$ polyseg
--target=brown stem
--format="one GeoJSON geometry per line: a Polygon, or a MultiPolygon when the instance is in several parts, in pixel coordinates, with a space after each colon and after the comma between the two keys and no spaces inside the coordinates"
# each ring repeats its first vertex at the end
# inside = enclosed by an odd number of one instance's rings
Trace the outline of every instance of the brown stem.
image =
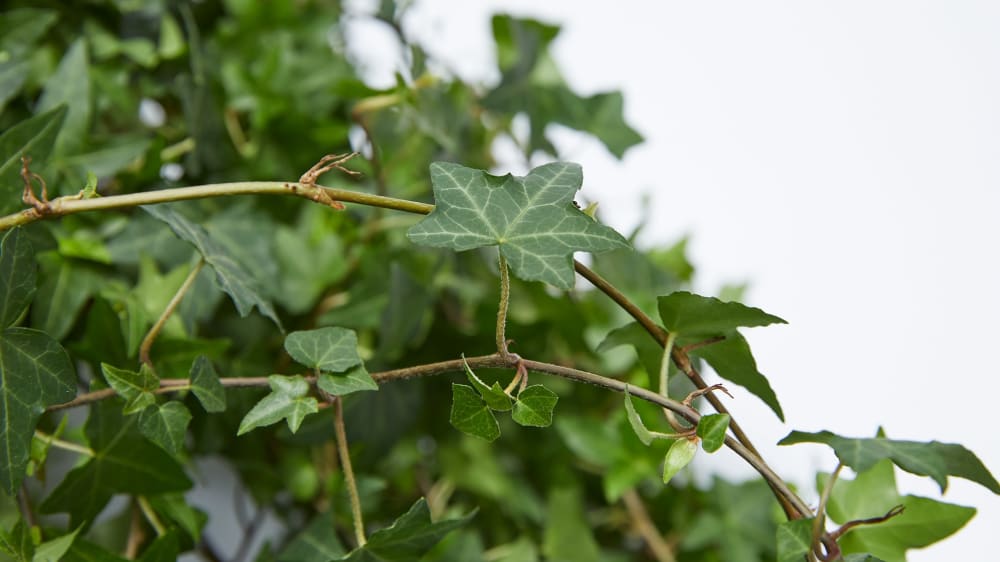
{"type": "Polygon", "coordinates": [[[636,530],[642,537],[658,562],[675,562],[676,558],[671,547],[662,536],[650,517],[641,498],[633,487],[623,492],[622,499],[631,520],[636,530]]]}
{"type": "Polygon", "coordinates": [[[364,546],[367,541],[365,535],[360,500],[350,457],[343,415],[342,399],[338,396],[333,398],[332,402],[335,412],[334,421],[336,438],[340,463],[344,473],[345,481],[348,490],[352,513],[353,525],[356,539],[359,547],[364,546]]]}
{"type": "Polygon", "coordinates": [[[139,348],[139,356],[140,362],[152,368],[152,363],[150,359],[150,352],[152,345],[157,337],[184,297],[193,285],[198,275],[206,262],[202,256],[193,267],[187,277],[168,303],[160,316],[143,339],[139,348]]]}
{"type": "Polygon", "coordinates": [[[833,532],[829,535],[831,539],[836,540],[852,529],[858,526],[876,524],[881,523],[899,515],[906,509],[903,505],[897,505],[888,511],[885,515],[867,519],[849,521],[833,532]]]}

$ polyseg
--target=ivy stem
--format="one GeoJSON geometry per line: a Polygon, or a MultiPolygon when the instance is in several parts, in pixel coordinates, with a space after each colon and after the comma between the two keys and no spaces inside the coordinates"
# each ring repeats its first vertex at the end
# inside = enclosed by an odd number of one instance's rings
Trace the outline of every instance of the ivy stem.
{"type": "Polygon", "coordinates": [[[152,367],[152,363],[150,357],[150,350],[155,340],[165,325],[184,297],[193,285],[198,275],[205,264],[204,257],[200,257],[193,267],[188,275],[166,306],[160,316],[143,339],[139,348],[139,356],[140,362],[152,367]]]}
{"type": "Polygon", "coordinates": [[[356,539],[359,547],[364,546],[367,541],[365,535],[360,500],[350,457],[343,415],[342,398],[338,396],[332,399],[334,410],[334,424],[339,457],[348,490],[352,513],[353,525],[356,539]]]}
{"type": "Polygon", "coordinates": [[[651,519],[641,498],[634,488],[630,488],[622,494],[622,499],[631,520],[636,530],[646,542],[647,546],[658,562],[675,562],[676,558],[672,548],[663,537],[651,519]]]}
{"type": "Polygon", "coordinates": [[[63,440],[39,430],[35,430],[34,435],[37,438],[44,441],[50,446],[84,455],[92,458],[96,456],[95,451],[85,446],[63,440]]]}
{"type": "Polygon", "coordinates": [[[508,355],[508,349],[505,332],[509,302],[510,281],[508,268],[506,260],[498,250],[499,260],[498,264],[500,276],[500,297],[497,315],[496,328],[495,332],[497,351],[500,355],[504,356],[508,355]]]}
{"type": "MultiPolygon", "coordinates": [[[[669,397],[668,391],[669,381],[669,371],[671,363],[671,354],[677,336],[673,333],[669,333],[664,344],[664,349],[660,363],[659,378],[659,394],[664,397],[669,397]]],[[[665,408],[663,411],[667,419],[673,430],[677,433],[682,433],[690,429],[683,426],[672,411],[665,408]]]]}
{"type": "Polygon", "coordinates": [[[137,500],[140,510],[147,521],[154,529],[158,537],[159,536],[163,536],[167,532],[166,528],[155,512],[148,500],[145,496],[137,496],[137,500]]]}
{"type": "Polygon", "coordinates": [[[819,550],[819,546],[822,539],[825,525],[825,512],[828,501],[835,483],[840,473],[844,466],[843,462],[838,462],[835,469],[831,474],[826,483],[821,494],[818,506],[817,506],[813,523],[811,537],[810,559],[814,560],[819,550]]]}

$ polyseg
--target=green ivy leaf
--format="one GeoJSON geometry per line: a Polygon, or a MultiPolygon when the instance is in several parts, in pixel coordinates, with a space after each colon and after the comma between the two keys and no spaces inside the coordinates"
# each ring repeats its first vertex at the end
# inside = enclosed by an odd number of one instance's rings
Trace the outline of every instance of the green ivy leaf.
{"type": "Polygon", "coordinates": [[[194,361],[190,371],[191,389],[206,411],[210,413],[218,413],[226,410],[226,399],[225,390],[210,360],[205,355],[199,355],[194,361]]]}
{"type": "Polygon", "coordinates": [[[72,546],[78,534],[82,528],[79,527],[72,532],[44,542],[38,545],[32,558],[32,562],[57,562],[61,561],[66,553],[72,546]]]}
{"type": "Polygon", "coordinates": [[[117,368],[102,362],[101,367],[106,381],[125,401],[123,413],[128,414],[139,412],[151,405],[155,404],[155,397],[154,392],[159,386],[159,378],[144,364],[138,372],[117,368]]]}
{"type": "Polygon", "coordinates": [[[841,462],[858,472],[866,471],[881,460],[888,459],[905,471],[933,478],[944,493],[947,486],[947,476],[954,476],[966,479],[982,485],[996,494],[1000,494],[1000,484],[975,454],[959,444],[942,443],[937,441],[925,442],[894,440],[879,436],[874,438],[847,438],[825,431],[813,433],[793,431],[779,442],[779,446],[808,442],[825,444],[833,448],[841,462]]]}
{"type": "Polygon", "coordinates": [[[28,238],[20,227],[5,233],[0,243],[0,329],[12,326],[21,316],[31,301],[36,289],[37,267],[34,258],[34,252],[28,238]]]}
{"type": "Polygon", "coordinates": [[[593,527],[586,519],[586,510],[580,491],[567,487],[553,489],[549,494],[547,505],[547,514],[542,549],[547,560],[582,562],[599,562],[604,559],[599,545],[593,535],[593,527]]]}
{"type": "Polygon", "coordinates": [[[843,558],[843,562],[887,562],[868,553],[854,553],[848,555],[843,558]]]}
{"type": "Polygon", "coordinates": [[[513,401],[509,395],[501,388],[498,382],[494,382],[492,387],[483,382],[471,369],[463,356],[463,364],[466,370],[467,378],[491,410],[500,411],[510,411],[513,407],[513,401]]]}
{"type": "MultiPolygon", "coordinates": [[[[840,479],[833,486],[827,506],[827,512],[831,520],[841,524],[854,520],[883,516],[896,506],[903,506],[903,512],[879,524],[862,526],[851,530],[839,541],[845,553],[868,553],[888,562],[905,562],[907,550],[926,547],[955,533],[975,515],[975,509],[916,496],[900,496],[897,491],[893,466],[888,459],[874,463],[869,469],[858,473],[854,480],[840,479]]],[[[828,476],[818,475],[817,488],[825,487],[828,476]]]]}
{"type": "Polygon", "coordinates": [[[63,105],[46,112],[42,112],[9,128],[0,135],[0,212],[6,214],[17,210],[22,206],[21,195],[23,188],[23,181],[20,176],[21,164],[21,157],[27,155],[37,164],[45,162],[51,153],[57,136],[65,121],[68,111],[67,106],[63,105]]]}
{"type": "Polygon", "coordinates": [[[272,305],[262,294],[254,281],[254,277],[243,264],[227,252],[224,245],[211,236],[205,228],[192,222],[176,211],[163,205],[153,206],[147,205],[142,208],[152,216],[166,223],[177,236],[193,245],[216,274],[215,278],[219,287],[230,296],[240,315],[245,318],[255,305],[264,316],[269,318],[281,329],[281,324],[272,305]]]}
{"type": "Polygon", "coordinates": [[[554,163],[535,168],[525,177],[493,176],[485,172],[451,163],[437,162],[431,165],[431,177],[436,204],[431,214],[409,230],[408,236],[414,243],[437,247],[446,247],[459,251],[496,245],[514,273],[522,279],[543,281],[564,289],[572,288],[574,280],[573,251],[597,252],[628,247],[628,243],[620,234],[588,217],[573,205],[573,197],[582,184],[582,172],[578,164],[554,163]]]}
{"type": "Polygon", "coordinates": [[[178,558],[180,551],[180,546],[177,530],[171,529],[161,536],[157,537],[144,551],[138,562],[175,562],[178,558]]]}
{"type": "Polygon", "coordinates": [[[520,392],[514,405],[512,416],[513,420],[522,426],[539,427],[548,427],[552,422],[554,408],[558,400],[558,396],[552,391],[541,385],[531,385],[520,392]]]}
{"type": "Polygon", "coordinates": [[[26,525],[23,520],[18,519],[15,525],[10,530],[0,527],[0,551],[9,555],[19,562],[31,560],[34,554],[34,544],[32,540],[30,526],[26,525]]]}
{"type": "Polygon", "coordinates": [[[702,447],[707,453],[712,453],[718,450],[723,446],[728,429],[730,420],[729,414],[709,414],[701,417],[697,426],[696,433],[702,440],[702,447]]]}
{"type": "Polygon", "coordinates": [[[106,279],[90,264],[84,261],[65,257],[53,252],[47,252],[37,256],[43,272],[43,280],[38,289],[31,312],[32,324],[40,327],[53,338],[60,340],[65,337],[73,326],[79,313],[90,298],[106,283],[106,279]]]}
{"type": "Polygon", "coordinates": [[[811,549],[813,518],[798,519],[782,522],[778,527],[776,532],[777,562],[802,562],[811,549]]]}
{"type": "Polygon", "coordinates": [[[61,154],[68,154],[77,150],[88,137],[87,132],[89,125],[91,110],[90,72],[86,41],[82,38],[72,42],[55,71],[46,81],[44,90],[38,102],[37,111],[41,112],[51,110],[63,105],[68,107],[65,123],[56,140],[56,151],[61,154]]]}
{"type": "Polygon", "coordinates": [[[485,440],[491,442],[500,436],[499,425],[493,413],[472,387],[452,383],[452,407],[450,417],[450,422],[452,426],[463,432],[485,440]]]}
{"type": "Polygon", "coordinates": [[[774,392],[765,376],[760,373],[748,343],[742,335],[734,330],[725,334],[726,339],[691,351],[692,355],[704,359],[716,372],[719,376],[744,388],[762,400],[777,415],[780,420],[784,421],[783,410],[774,392]]]}
{"type": "Polygon", "coordinates": [[[336,560],[347,562],[409,562],[418,560],[439,542],[448,533],[468,523],[476,515],[474,511],[462,517],[435,522],[431,521],[430,512],[425,499],[421,498],[403,515],[390,526],[379,530],[372,534],[365,545],[336,560]]]}
{"type": "Polygon", "coordinates": [[[207,523],[208,517],[206,513],[190,505],[182,493],[174,493],[170,494],[162,494],[148,498],[151,506],[160,515],[171,520],[196,543],[201,539],[202,530],[207,523]]]}
{"type": "Polygon", "coordinates": [[[341,396],[360,391],[377,391],[379,387],[369,374],[364,365],[359,365],[344,373],[322,373],[317,379],[317,386],[328,394],[335,396],[341,396]]]}
{"type": "Polygon", "coordinates": [[[246,414],[241,423],[237,435],[241,435],[255,428],[271,425],[285,418],[290,430],[295,434],[305,416],[318,411],[318,403],[315,398],[308,396],[309,390],[309,383],[302,377],[297,375],[293,376],[272,375],[267,378],[272,392],[262,399],[246,414]]]}
{"type": "Polygon", "coordinates": [[[610,350],[623,345],[629,345],[633,347],[641,364],[652,381],[658,376],[663,353],[663,348],[657,344],[641,325],[634,321],[630,323],[610,331],[595,350],[600,353],[610,350]]]}
{"type": "Polygon", "coordinates": [[[722,333],[741,327],[765,326],[776,323],[788,323],[782,319],[769,314],[757,308],[749,307],[736,302],[725,302],[712,297],[706,297],[681,291],[658,297],[658,304],[660,315],[666,329],[678,335],[709,335],[722,333]]]}
{"type": "Polygon", "coordinates": [[[355,332],[346,328],[336,327],[327,327],[304,331],[299,331],[288,334],[284,343],[285,349],[294,360],[309,368],[329,372],[342,372],[363,362],[357,351],[358,344],[355,332]]]}
{"type": "Polygon", "coordinates": [[[335,533],[329,532],[334,526],[334,510],[330,509],[315,516],[304,529],[295,536],[276,556],[276,562],[297,562],[313,560],[333,560],[346,554],[346,550],[335,533]]]}
{"type": "Polygon", "coordinates": [[[696,454],[698,447],[697,439],[683,438],[674,441],[666,455],[663,468],[663,483],[666,484],[681,470],[689,464],[696,454]]]}
{"type": "Polygon", "coordinates": [[[37,422],[45,407],[72,399],[76,392],[76,375],[69,356],[59,343],[43,332],[25,328],[8,328],[0,332],[0,449],[5,453],[0,459],[0,485],[9,494],[14,494],[20,485],[29,459],[31,439],[37,422]]]}
{"type": "Polygon", "coordinates": [[[650,445],[656,437],[653,432],[647,429],[635,408],[628,389],[628,385],[626,385],[624,394],[625,396],[625,406],[628,420],[635,434],[644,445],[650,445]]]}
{"type": "Polygon", "coordinates": [[[73,544],[61,562],[128,562],[128,560],[117,555],[92,542],[79,537],[73,544]]]}
{"type": "Polygon", "coordinates": [[[141,412],[139,419],[139,427],[143,435],[152,442],[159,446],[172,455],[178,456],[184,448],[184,439],[187,427],[192,418],[188,409],[179,401],[170,401],[155,407],[146,409],[141,412]]]}
{"type": "Polygon", "coordinates": [[[192,484],[180,464],[162,449],[144,438],[136,426],[137,416],[123,416],[115,401],[104,401],[93,406],[84,429],[95,455],[83,465],[73,469],[40,506],[41,513],[69,512],[71,525],[88,527],[114,494],[152,495],[187,490],[192,484]]]}

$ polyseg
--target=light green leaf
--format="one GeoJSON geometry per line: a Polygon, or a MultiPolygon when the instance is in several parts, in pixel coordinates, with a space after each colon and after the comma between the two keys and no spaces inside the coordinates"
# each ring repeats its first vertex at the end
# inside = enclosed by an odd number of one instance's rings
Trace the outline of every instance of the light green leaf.
{"type": "Polygon", "coordinates": [[[141,411],[156,402],[154,392],[159,386],[159,378],[144,364],[138,372],[117,368],[102,362],[101,367],[106,381],[126,402],[123,413],[130,414],[141,411]]]}
{"type": "Polygon", "coordinates": [[[284,343],[285,349],[293,359],[307,367],[329,372],[342,372],[361,363],[357,348],[358,344],[355,332],[346,328],[336,327],[326,327],[305,331],[299,331],[288,334],[284,343]]]}
{"type": "Polygon", "coordinates": [[[730,418],[729,414],[709,414],[701,417],[696,430],[697,434],[702,440],[702,447],[707,453],[712,453],[718,450],[723,446],[727,431],[729,426],[730,418]]]}
{"type": "Polygon", "coordinates": [[[55,10],[32,8],[18,8],[5,11],[0,21],[0,50],[8,51],[12,58],[23,57],[58,19],[58,14],[55,10]]]}
{"type": "Polygon", "coordinates": [[[76,392],[76,375],[69,356],[59,343],[43,332],[24,328],[8,328],[0,332],[0,450],[5,451],[0,461],[0,487],[9,494],[14,494],[22,481],[29,458],[31,439],[39,417],[47,406],[67,401],[73,398],[76,392]]]}
{"type": "Polygon", "coordinates": [[[202,405],[206,412],[215,413],[226,411],[226,399],[225,390],[210,360],[205,355],[199,355],[194,361],[190,371],[191,389],[202,405]]]}
{"type": "Polygon", "coordinates": [[[179,25],[168,11],[164,11],[161,19],[158,52],[159,56],[164,59],[172,59],[181,55],[185,52],[187,45],[182,31],[179,25]]]}
{"type": "Polygon", "coordinates": [[[39,544],[35,551],[32,562],[59,562],[72,545],[77,535],[80,531],[82,527],[79,527],[72,532],[39,544]]]}
{"type": "Polygon", "coordinates": [[[564,487],[551,489],[547,504],[547,514],[542,549],[546,559],[555,562],[599,562],[604,559],[599,546],[593,535],[593,526],[586,519],[587,510],[580,493],[576,490],[564,487]]]}
{"type": "Polygon", "coordinates": [[[863,472],[881,460],[888,459],[905,471],[920,475],[929,476],[939,485],[943,493],[947,486],[947,476],[954,476],[966,479],[982,485],[996,494],[1000,494],[1000,485],[978,457],[963,446],[935,441],[925,442],[893,440],[884,437],[866,438],[847,438],[825,431],[813,433],[793,431],[777,444],[784,445],[809,442],[828,444],[843,463],[858,472],[863,472]]]}
{"type": "Polygon", "coordinates": [[[468,523],[476,515],[474,511],[462,517],[435,522],[431,521],[430,512],[425,499],[421,498],[403,515],[396,520],[391,526],[378,530],[369,537],[366,545],[336,560],[347,562],[410,562],[418,560],[451,531],[468,523]]]}
{"type": "Polygon", "coordinates": [[[725,302],[712,297],[706,297],[682,291],[657,298],[660,315],[666,329],[679,335],[706,335],[722,333],[740,327],[764,326],[776,323],[786,323],[783,319],[769,314],[757,308],[749,307],[736,302],[725,302]]]}
{"type": "Polygon", "coordinates": [[[26,60],[16,60],[12,58],[0,63],[0,113],[1,115],[8,101],[19,93],[29,74],[30,68],[30,63],[26,60]]]}
{"type": "Polygon", "coordinates": [[[190,412],[181,402],[173,400],[152,408],[145,409],[141,413],[139,419],[139,428],[145,437],[174,456],[178,456],[184,448],[184,439],[187,427],[192,418],[190,412]]]}
{"type": "Polygon", "coordinates": [[[57,136],[63,125],[69,109],[63,105],[47,112],[41,113],[10,127],[0,135],[0,213],[6,214],[22,208],[21,195],[23,188],[23,183],[20,173],[22,156],[30,156],[36,165],[46,162],[51,153],[57,136]]]}
{"type": "Polygon", "coordinates": [[[276,562],[298,562],[314,560],[331,560],[345,555],[346,551],[336,534],[330,531],[334,526],[334,510],[330,509],[315,516],[304,529],[300,532],[279,552],[276,558],[276,562]]]}
{"type": "Polygon", "coordinates": [[[322,373],[317,379],[317,386],[324,391],[333,396],[341,396],[360,391],[378,391],[378,385],[372,378],[363,365],[359,365],[344,373],[322,373]]]}
{"type": "Polygon", "coordinates": [[[493,413],[479,396],[474,389],[468,386],[452,383],[452,407],[450,417],[451,425],[463,432],[491,442],[500,436],[499,425],[493,413]]]}
{"type": "Polygon", "coordinates": [[[492,387],[489,386],[476,376],[467,363],[463,354],[463,364],[465,368],[468,380],[477,391],[490,409],[498,411],[508,411],[512,409],[513,405],[513,401],[509,395],[500,387],[499,383],[495,382],[492,387]]]}
{"type": "Polygon", "coordinates": [[[302,376],[290,376],[272,375],[267,378],[272,392],[259,401],[246,415],[241,422],[237,435],[241,435],[255,428],[271,425],[285,418],[289,428],[293,433],[297,431],[305,416],[318,411],[318,403],[315,398],[307,396],[309,392],[309,384],[302,376]]]}
{"type": "Polygon", "coordinates": [[[177,236],[195,246],[206,262],[216,272],[216,281],[219,287],[230,296],[240,315],[246,317],[255,305],[265,317],[271,318],[280,329],[281,325],[271,304],[262,294],[253,280],[253,276],[242,263],[230,255],[221,243],[216,240],[201,226],[190,221],[179,213],[164,205],[148,206],[141,207],[152,216],[166,223],[177,236]]]}
{"type": "Polygon", "coordinates": [[[657,344],[641,325],[635,322],[630,323],[610,331],[596,349],[599,353],[607,351],[623,345],[630,345],[634,348],[640,362],[650,378],[654,380],[658,375],[663,353],[663,348],[657,344]]]}
{"type": "Polygon", "coordinates": [[[887,562],[868,553],[854,553],[848,555],[843,558],[843,562],[887,562]]]}
{"type": "Polygon", "coordinates": [[[558,400],[558,396],[552,391],[541,385],[530,385],[519,393],[513,409],[512,417],[514,421],[523,426],[538,427],[548,427],[552,422],[554,408],[558,400]]]}
{"type": "Polygon", "coordinates": [[[674,441],[666,455],[663,468],[663,483],[666,484],[681,470],[689,464],[696,454],[698,447],[697,439],[682,438],[674,441]]]}
{"type": "Polygon", "coordinates": [[[4,234],[0,243],[0,329],[6,328],[14,324],[21,316],[33,298],[36,288],[37,267],[34,258],[34,252],[29,240],[21,228],[16,228],[4,234]]]}
{"type": "Polygon", "coordinates": [[[813,518],[807,519],[797,519],[783,522],[777,527],[776,539],[778,562],[803,562],[811,547],[813,518]]]}
{"type": "Polygon", "coordinates": [[[443,162],[431,164],[431,176],[436,206],[429,216],[409,230],[408,236],[414,243],[437,247],[446,247],[459,251],[496,245],[516,276],[523,279],[543,281],[567,290],[574,285],[573,251],[597,252],[628,247],[628,243],[620,234],[588,217],[573,205],[573,197],[582,184],[582,172],[578,164],[554,163],[535,168],[525,177],[493,176],[483,171],[443,162]]]}
{"type": "Polygon", "coordinates": [[[692,355],[704,359],[720,377],[743,387],[766,403],[780,420],[784,421],[783,410],[774,392],[765,376],[760,373],[748,343],[742,335],[734,330],[725,334],[726,339],[691,351],[692,355]]]}
{"type": "Polygon", "coordinates": [[[626,384],[624,395],[625,395],[625,406],[628,420],[635,434],[644,445],[650,445],[656,437],[651,431],[646,428],[641,418],[635,409],[628,388],[626,384]]]}
{"type": "Polygon", "coordinates": [[[77,39],[67,50],[55,72],[47,79],[44,90],[36,108],[39,113],[48,111],[64,104],[68,107],[65,124],[60,132],[56,141],[56,152],[60,154],[69,154],[76,151],[87,137],[91,111],[91,94],[89,64],[85,39],[77,39]]]}

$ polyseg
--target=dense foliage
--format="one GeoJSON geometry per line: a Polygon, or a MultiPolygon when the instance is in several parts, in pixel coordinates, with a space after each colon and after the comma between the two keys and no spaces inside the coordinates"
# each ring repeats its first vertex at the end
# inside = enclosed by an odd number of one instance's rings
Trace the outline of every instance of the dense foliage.
{"type": "Polygon", "coordinates": [[[893,467],[932,478],[944,489],[949,477],[964,477],[1000,494],[1000,485],[972,452],[959,445],[793,432],[782,443],[818,442],[832,446],[841,463],[817,478],[821,520],[759,457],[717,383],[742,385],[784,419],[781,405],[739,329],[785,322],[762,310],[686,291],[693,273],[683,244],[641,251],[574,201],[582,185],[581,166],[562,162],[547,133],[553,123],[591,134],[618,157],[642,139],[623,119],[620,92],[578,96],[561,79],[547,49],[560,30],[552,25],[500,15],[492,19],[500,82],[485,87],[448,76],[404,32],[402,8],[387,0],[370,17],[395,33],[407,65],[387,91],[367,86],[344,41],[344,10],[337,1],[228,1],[105,0],[82,3],[8,1],[0,15],[0,417],[0,560],[172,560],[186,554],[210,560],[493,561],[721,560],[896,559],[958,531],[976,510],[897,493],[893,467]],[[763,478],[696,487],[686,467],[694,455],[738,453],[763,478]],[[491,174],[494,142],[510,138],[525,156],[553,160],[522,177],[491,174]],[[573,261],[574,252],[593,252],[589,267],[573,261]],[[837,478],[843,466],[857,471],[856,479],[837,478]],[[705,383],[703,366],[721,379],[705,383]]]}

